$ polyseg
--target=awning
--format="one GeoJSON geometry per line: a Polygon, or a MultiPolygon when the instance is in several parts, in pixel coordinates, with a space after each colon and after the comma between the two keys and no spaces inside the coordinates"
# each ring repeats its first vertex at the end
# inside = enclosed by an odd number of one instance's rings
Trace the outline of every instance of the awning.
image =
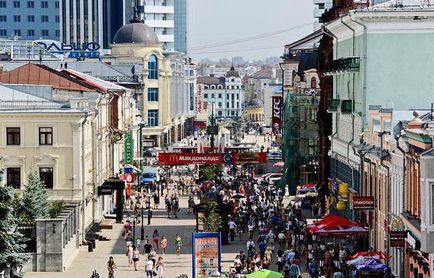
{"type": "Polygon", "coordinates": [[[313,224],[306,227],[307,232],[320,236],[337,236],[358,235],[365,235],[369,233],[368,229],[364,227],[359,223],[337,215],[327,215],[327,216],[313,224]]]}
{"type": "Polygon", "coordinates": [[[368,235],[370,231],[366,228],[362,227],[348,227],[350,228],[346,228],[326,229],[321,229],[313,233],[318,236],[329,237],[344,237],[349,236],[368,235]]]}
{"type": "Polygon", "coordinates": [[[363,271],[383,271],[390,268],[390,267],[380,262],[379,260],[371,258],[368,258],[359,263],[353,266],[358,270],[363,271]]]}
{"type": "Polygon", "coordinates": [[[363,252],[358,252],[348,258],[351,260],[351,259],[355,259],[359,257],[371,257],[377,259],[387,259],[391,258],[391,256],[381,251],[361,251],[363,252]]]}
{"type": "Polygon", "coordinates": [[[284,162],[282,161],[280,161],[275,163],[274,162],[273,167],[284,167],[284,162]]]}

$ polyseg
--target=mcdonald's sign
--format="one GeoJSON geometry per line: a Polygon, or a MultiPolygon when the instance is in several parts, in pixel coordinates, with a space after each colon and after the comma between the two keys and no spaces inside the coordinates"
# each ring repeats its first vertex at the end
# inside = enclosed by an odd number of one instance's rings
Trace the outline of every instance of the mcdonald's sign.
{"type": "Polygon", "coordinates": [[[179,165],[200,164],[223,164],[223,153],[159,153],[158,158],[159,164],[170,165],[179,165]]]}

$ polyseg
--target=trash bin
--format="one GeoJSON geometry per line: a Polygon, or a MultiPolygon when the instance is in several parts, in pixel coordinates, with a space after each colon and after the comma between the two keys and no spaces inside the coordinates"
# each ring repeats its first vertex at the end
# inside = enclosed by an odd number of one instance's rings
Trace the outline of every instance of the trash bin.
{"type": "Polygon", "coordinates": [[[93,239],[91,241],[93,249],[97,248],[96,247],[96,241],[97,240],[93,239]]]}
{"type": "Polygon", "coordinates": [[[88,241],[88,252],[93,252],[93,245],[91,241],[88,241]]]}

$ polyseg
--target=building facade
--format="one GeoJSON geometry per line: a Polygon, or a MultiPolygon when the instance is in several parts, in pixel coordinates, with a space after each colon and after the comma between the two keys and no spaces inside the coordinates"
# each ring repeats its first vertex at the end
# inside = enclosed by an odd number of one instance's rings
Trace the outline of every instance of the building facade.
{"type": "Polygon", "coordinates": [[[233,66],[231,69],[225,73],[225,76],[221,77],[207,76],[209,77],[198,77],[197,83],[202,86],[203,96],[203,101],[213,104],[215,109],[214,113],[217,118],[232,118],[241,117],[244,100],[244,93],[240,76],[233,66]]]}
{"type": "Polygon", "coordinates": [[[13,1],[7,0],[2,0],[0,3],[0,38],[13,38],[29,40],[46,39],[59,40],[61,36],[60,19],[61,1],[31,1],[17,0],[13,1]]]}
{"type": "Polygon", "coordinates": [[[325,11],[330,9],[333,5],[333,0],[313,0],[314,7],[313,11],[314,25],[314,31],[320,29],[322,24],[321,16],[325,11]]]}

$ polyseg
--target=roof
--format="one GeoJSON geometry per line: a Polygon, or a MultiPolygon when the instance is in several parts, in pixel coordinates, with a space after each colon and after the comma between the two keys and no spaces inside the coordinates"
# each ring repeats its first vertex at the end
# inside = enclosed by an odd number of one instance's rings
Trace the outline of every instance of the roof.
{"type": "Polygon", "coordinates": [[[265,106],[264,105],[263,101],[257,98],[255,98],[251,99],[247,104],[247,107],[252,108],[261,107],[265,106]]]}
{"type": "Polygon", "coordinates": [[[223,77],[213,77],[206,76],[202,77],[198,77],[197,80],[197,84],[210,85],[216,85],[220,84],[224,85],[225,83],[225,78],[223,77]]]}
{"type": "Polygon", "coordinates": [[[302,50],[313,49],[317,49],[319,45],[319,41],[322,37],[323,35],[323,31],[324,30],[320,29],[296,41],[289,44],[285,45],[285,49],[290,50],[302,50]]]}
{"type": "Polygon", "coordinates": [[[143,23],[139,22],[131,22],[121,27],[115,34],[113,38],[113,44],[125,44],[123,43],[132,44],[130,43],[137,44],[160,44],[157,36],[151,27],[148,26],[143,23]]]}
{"type": "Polygon", "coordinates": [[[28,94],[24,92],[7,87],[1,84],[0,85],[0,101],[45,101],[49,102],[46,99],[28,94]]]}
{"type": "Polygon", "coordinates": [[[19,84],[49,85],[56,89],[68,90],[73,91],[81,91],[90,92],[95,90],[95,88],[78,79],[72,77],[67,74],[60,72],[45,65],[29,63],[24,65],[10,71],[6,72],[2,72],[0,75],[0,83],[19,84]]]}
{"type": "Polygon", "coordinates": [[[316,49],[315,51],[309,52],[302,51],[302,53],[300,55],[300,62],[298,66],[298,73],[300,76],[304,74],[304,72],[310,69],[318,69],[318,52],[316,49]]]}
{"type": "Polygon", "coordinates": [[[231,66],[230,70],[226,73],[226,77],[237,77],[239,78],[240,76],[238,72],[238,71],[235,70],[234,66],[231,66]]]}
{"type": "Polygon", "coordinates": [[[111,91],[124,91],[127,89],[114,83],[97,78],[80,72],[69,69],[65,69],[61,71],[64,72],[68,74],[77,78],[81,78],[83,81],[92,86],[97,88],[99,90],[104,92],[111,91]]]}

